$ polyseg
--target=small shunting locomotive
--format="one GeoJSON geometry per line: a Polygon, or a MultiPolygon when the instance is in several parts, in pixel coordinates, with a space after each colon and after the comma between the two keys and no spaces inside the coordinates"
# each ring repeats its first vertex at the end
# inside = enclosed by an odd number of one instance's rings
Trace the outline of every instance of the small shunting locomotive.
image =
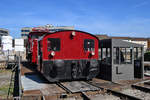
{"type": "Polygon", "coordinates": [[[44,75],[47,80],[51,82],[55,82],[67,80],[73,80],[84,79],[89,80],[93,78],[97,75],[99,71],[98,56],[98,45],[99,41],[97,37],[93,35],[86,32],[75,30],[62,30],[64,31],[59,31],[51,33],[49,32],[31,32],[29,36],[28,49],[28,57],[29,61],[37,65],[37,69],[44,75]]]}

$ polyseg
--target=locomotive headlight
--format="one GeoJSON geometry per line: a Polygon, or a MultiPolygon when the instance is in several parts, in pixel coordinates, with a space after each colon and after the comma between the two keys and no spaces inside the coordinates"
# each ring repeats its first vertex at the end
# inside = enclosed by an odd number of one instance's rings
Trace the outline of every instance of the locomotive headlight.
{"type": "Polygon", "coordinates": [[[73,30],[72,35],[73,36],[77,35],[76,34],[73,30]]]}
{"type": "Polygon", "coordinates": [[[53,50],[51,53],[51,56],[55,56],[55,52],[53,50]]]}
{"type": "Polygon", "coordinates": [[[91,52],[91,55],[94,56],[95,54],[95,52],[91,52]]]}

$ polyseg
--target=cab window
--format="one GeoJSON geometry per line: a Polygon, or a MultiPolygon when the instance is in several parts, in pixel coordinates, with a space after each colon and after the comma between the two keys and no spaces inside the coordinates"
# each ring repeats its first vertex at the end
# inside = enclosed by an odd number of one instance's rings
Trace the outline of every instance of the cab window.
{"type": "Polygon", "coordinates": [[[48,38],[47,43],[48,51],[60,51],[60,39],[58,38],[48,38]]]}
{"type": "Polygon", "coordinates": [[[94,51],[95,47],[94,44],[95,46],[94,40],[90,39],[85,39],[84,42],[84,50],[87,51],[94,51]]]}

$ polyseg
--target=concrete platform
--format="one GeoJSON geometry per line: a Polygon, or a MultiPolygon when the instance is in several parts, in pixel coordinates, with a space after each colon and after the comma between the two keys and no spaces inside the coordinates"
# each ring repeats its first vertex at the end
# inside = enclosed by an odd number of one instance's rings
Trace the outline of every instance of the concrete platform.
{"type": "Polygon", "coordinates": [[[62,95],[60,94],[67,93],[65,91],[55,84],[50,83],[41,75],[43,74],[41,74],[35,70],[33,66],[25,62],[26,63],[21,64],[21,82],[23,90],[23,96],[26,97],[26,96],[28,97],[32,96],[30,97],[35,96],[56,96],[57,98],[57,95],[62,95]]]}
{"type": "Polygon", "coordinates": [[[43,88],[44,88],[45,84],[43,80],[37,75],[24,75],[26,76],[21,76],[21,80],[22,86],[24,91],[29,90],[39,90],[43,88]]]}

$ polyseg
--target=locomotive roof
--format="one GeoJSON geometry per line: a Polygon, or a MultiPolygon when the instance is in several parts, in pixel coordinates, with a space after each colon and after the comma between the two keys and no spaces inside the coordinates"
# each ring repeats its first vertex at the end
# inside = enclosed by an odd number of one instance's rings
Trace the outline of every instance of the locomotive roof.
{"type": "Polygon", "coordinates": [[[46,32],[46,34],[40,37],[39,40],[40,41],[41,40],[46,36],[50,34],[54,34],[59,32],[70,31],[82,32],[83,33],[88,34],[94,37],[98,40],[99,40],[98,37],[97,37],[94,35],[90,33],[78,30],[60,30],[62,31],[57,31],[52,33],[48,32],[46,32]]]}

